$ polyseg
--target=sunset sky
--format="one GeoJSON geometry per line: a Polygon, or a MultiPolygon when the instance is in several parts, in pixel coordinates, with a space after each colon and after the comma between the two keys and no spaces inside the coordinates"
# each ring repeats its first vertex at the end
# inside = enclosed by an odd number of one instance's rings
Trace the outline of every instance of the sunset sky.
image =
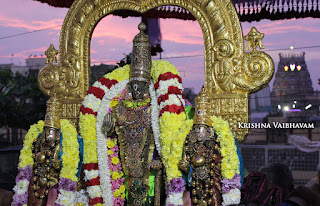
{"type": "MultiPolygon", "coordinates": [[[[57,50],[59,46],[60,25],[62,25],[68,9],[59,8],[55,8],[48,5],[30,0],[10,0],[1,2],[0,13],[0,64],[11,63],[18,65],[25,65],[24,59],[31,55],[36,55],[40,56],[52,43],[57,50]],[[8,38],[3,38],[12,35],[55,26],[59,26],[51,29],[8,38]]],[[[279,60],[279,52],[288,53],[293,51],[279,49],[288,49],[292,45],[296,48],[293,52],[306,52],[306,58],[307,64],[313,83],[314,89],[320,90],[317,79],[320,78],[319,66],[320,62],[320,19],[307,18],[305,19],[296,19],[277,21],[264,20],[259,22],[246,23],[242,23],[243,32],[245,36],[249,31],[251,27],[255,26],[260,32],[265,34],[263,41],[266,52],[271,55],[276,65],[276,70],[279,60]],[[302,47],[313,47],[318,46],[314,48],[296,49],[302,47]]],[[[188,21],[168,19],[161,19],[162,45],[163,50],[162,57],[167,59],[175,65],[181,73],[184,86],[195,88],[195,92],[198,92],[204,82],[204,57],[199,55],[204,55],[203,39],[201,30],[199,24],[195,21],[188,21]],[[183,56],[197,56],[195,57],[181,57],[183,56]],[[171,57],[180,57],[182,58],[169,58],[171,57]]],[[[124,18],[109,15],[99,22],[93,34],[91,45],[91,64],[113,64],[123,58],[125,54],[130,54],[132,47],[132,39],[138,32],[137,26],[140,22],[140,18],[124,18]]]]}

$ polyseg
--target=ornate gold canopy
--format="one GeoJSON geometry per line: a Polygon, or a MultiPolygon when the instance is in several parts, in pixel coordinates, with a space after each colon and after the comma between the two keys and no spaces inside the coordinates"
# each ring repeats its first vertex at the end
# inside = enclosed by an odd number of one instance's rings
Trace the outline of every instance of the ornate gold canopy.
{"type": "MultiPolygon", "coordinates": [[[[243,140],[249,130],[237,128],[238,122],[248,122],[249,111],[248,106],[248,94],[261,89],[270,81],[274,72],[274,65],[270,56],[263,52],[255,50],[245,53],[241,26],[233,3],[229,0],[76,0],[71,7],[64,21],[60,37],[59,56],[59,66],[52,64],[55,56],[48,56],[49,64],[40,71],[39,78],[39,86],[42,91],[53,98],[54,94],[62,104],[62,112],[58,115],[62,118],[67,118],[77,125],[80,105],[90,85],[90,47],[91,35],[98,22],[104,17],[113,11],[124,9],[142,13],[156,7],[167,5],[179,6],[188,10],[198,20],[203,33],[205,57],[205,87],[211,98],[211,113],[215,115],[220,116],[229,121],[231,127],[239,141],[243,140]]],[[[55,55],[55,51],[51,49],[48,53],[55,55]]],[[[253,48],[256,43],[249,40],[253,48]]]]}

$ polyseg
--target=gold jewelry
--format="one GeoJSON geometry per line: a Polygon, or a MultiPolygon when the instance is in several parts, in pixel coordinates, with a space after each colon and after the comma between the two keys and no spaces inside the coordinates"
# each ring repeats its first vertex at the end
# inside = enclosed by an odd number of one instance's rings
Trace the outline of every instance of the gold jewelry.
{"type": "Polygon", "coordinates": [[[211,126],[210,111],[210,99],[204,87],[205,86],[203,86],[200,93],[196,96],[195,101],[196,105],[195,107],[194,124],[201,124],[209,126],[211,126]]]}
{"type": "Polygon", "coordinates": [[[151,68],[152,66],[151,57],[150,39],[144,32],[146,29],[146,25],[142,22],[141,22],[138,27],[140,31],[140,33],[135,36],[133,40],[132,60],[131,64],[130,73],[130,81],[136,80],[141,81],[145,81],[149,82],[151,78],[150,73],[151,75],[151,68]]]}

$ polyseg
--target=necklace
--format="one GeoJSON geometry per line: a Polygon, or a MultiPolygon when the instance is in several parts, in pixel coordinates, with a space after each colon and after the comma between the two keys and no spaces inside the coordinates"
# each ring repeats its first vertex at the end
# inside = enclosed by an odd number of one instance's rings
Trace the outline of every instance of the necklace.
{"type": "Polygon", "coordinates": [[[145,106],[149,104],[150,104],[151,100],[151,98],[147,98],[149,99],[143,100],[132,101],[126,100],[122,100],[123,103],[125,107],[130,108],[136,108],[145,106]]]}

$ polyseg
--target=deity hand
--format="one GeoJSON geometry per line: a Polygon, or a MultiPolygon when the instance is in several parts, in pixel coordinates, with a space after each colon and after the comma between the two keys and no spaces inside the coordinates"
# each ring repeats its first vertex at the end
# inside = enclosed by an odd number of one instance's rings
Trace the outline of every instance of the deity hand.
{"type": "Polygon", "coordinates": [[[114,131],[115,124],[112,118],[112,114],[111,113],[107,113],[104,118],[101,130],[104,135],[106,136],[110,136],[114,131]]]}
{"type": "Polygon", "coordinates": [[[179,161],[179,167],[182,171],[187,172],[189,171],[189,162],[188,164],[187,160],[183,159],[179,161]]]}
{"type": "Polygon", "coordinates": [[[52,165],[53,167],[54,168],[58,170],[62,169],[61,168],[60,159],[59,161],[58,155],[60,152],[60,144],[57,144],[54,150],[54,152],[53,157],[51,161],[52,161],[52,165]]]}
{"type": "Polygon", "coordinates": [[[149,168],[153,169],[154,170],[160,170],[162,167],[162,162],[159,160],[154,160],[149,164],[149,168]]]}

